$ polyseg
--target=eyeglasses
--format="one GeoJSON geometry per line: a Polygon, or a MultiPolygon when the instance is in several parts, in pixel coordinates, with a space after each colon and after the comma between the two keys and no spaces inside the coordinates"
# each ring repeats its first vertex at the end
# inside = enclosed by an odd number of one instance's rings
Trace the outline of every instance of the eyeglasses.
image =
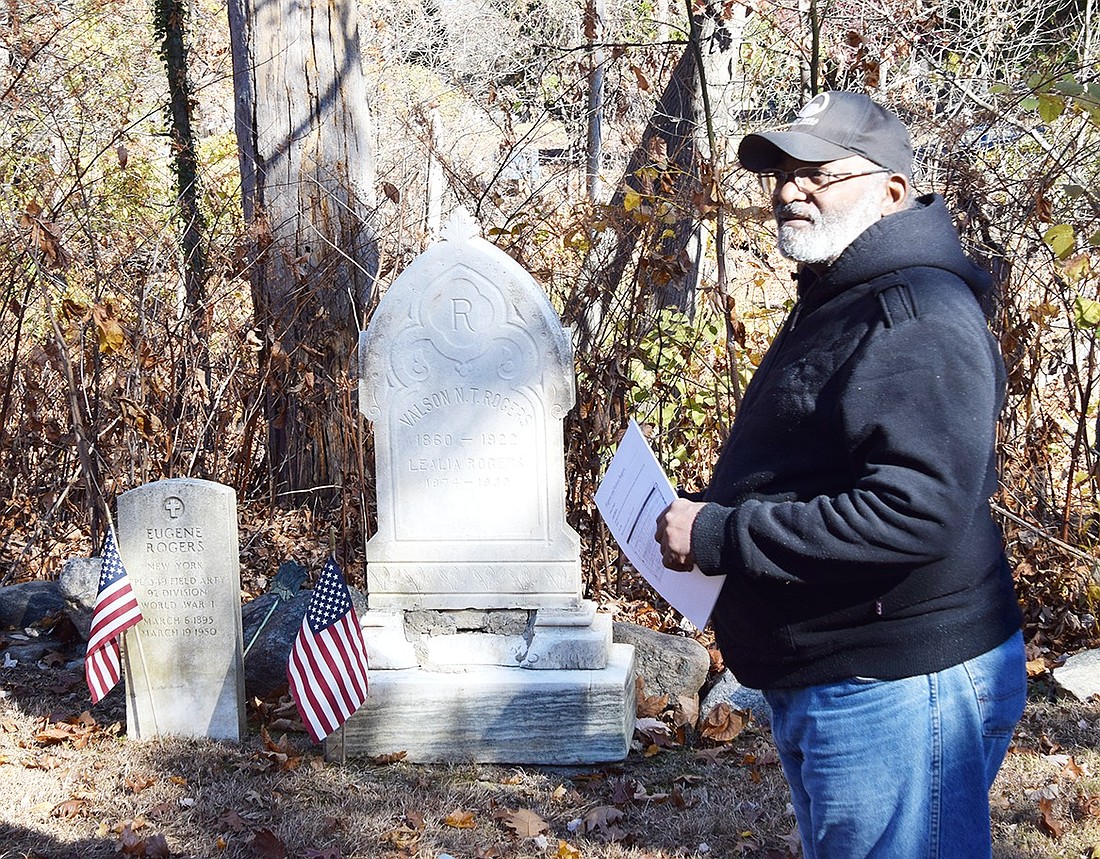
{"type": "Polygon", "coordinates": [[[892,172],[886,168],[862,172],[834,173],[815,166],[799,167],[793,171],[775,170],[761,171],[759,175],[765,191],[771,195],[788,182],[793,181],[798,189],[806,194],[818,193],[835,183],[851,178],[892,172]]]}

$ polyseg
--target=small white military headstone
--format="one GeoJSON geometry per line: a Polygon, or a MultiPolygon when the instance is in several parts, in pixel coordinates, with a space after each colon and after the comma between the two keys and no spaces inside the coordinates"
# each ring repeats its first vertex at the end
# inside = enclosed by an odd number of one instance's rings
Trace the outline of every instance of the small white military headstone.
{"type": "Polygon", "coordinates": [[[119,550],[144,618],[128,635],[124,666],[127,694],[128,736],[139,739],[169,734],[239,741],[244,733],[244,682],[236,496],[231,487],[198,479],[168,479],[144,485],[117,498],[119,550]]]}
{"type": "Polygon", "coordinates": [[[374,423],[378,529],[366,546],[369,609],[361,618],[372,671],[368,700],[345,725],[339,753],[374,756],[402,750],[410,761],[467,760],[564,764],[616,760],[626,756],[634,722],[634,648],[612,642],[610,617],[583,599],[578,536],[566,522],[563,421],[575,398],[572,347],[543,289],[510,257],[478,236],[469,216],[452,219],[441,241],[416,258],[388,289],[360,341],[360,408],[374,423]]]}

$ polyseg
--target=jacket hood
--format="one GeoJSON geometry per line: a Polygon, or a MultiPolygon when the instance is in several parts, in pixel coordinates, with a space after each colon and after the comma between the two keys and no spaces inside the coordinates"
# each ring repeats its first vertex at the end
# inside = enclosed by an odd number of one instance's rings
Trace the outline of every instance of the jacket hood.
{"type": "Polygon", "coordinates": [[[993,282],[990,275],[971,261],[962,251],[957,233],[942,197],[933,194],[919,197],[913,207],[882,218],[857,237],[828,269],[819,276],[804,266],[798,277],[799,291],[802,295],[810,285],[817,284],[828,294],[834,294],[854,284],[868,281],[889,272],[912,267],[929,267],[943,269],[961,278],[980,302],[989,291],[993,282]]]}

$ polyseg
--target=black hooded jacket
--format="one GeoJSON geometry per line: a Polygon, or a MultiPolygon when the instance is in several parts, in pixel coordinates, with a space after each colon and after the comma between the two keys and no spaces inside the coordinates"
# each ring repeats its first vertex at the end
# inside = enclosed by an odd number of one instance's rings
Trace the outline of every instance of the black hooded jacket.
{"type": "Polygon", "coordinates": [[[692,549],[703,573],[728,575],[711,620],[727,666],[743,684],[765,689],[826,683],[854,676],[898,678],[942,670],[998,646],[1019,628],[1021,619],[999,533],[987,503],[996,488],[994,444],[1005,381],[1003,364],[979,304],[990,279],[964,256],[942,198],[925,196],[915,207],[884,217],[859,236],[821,277],[805,269],[799,277],[797,302],[748,387],[692,529],[692,549]]]}

